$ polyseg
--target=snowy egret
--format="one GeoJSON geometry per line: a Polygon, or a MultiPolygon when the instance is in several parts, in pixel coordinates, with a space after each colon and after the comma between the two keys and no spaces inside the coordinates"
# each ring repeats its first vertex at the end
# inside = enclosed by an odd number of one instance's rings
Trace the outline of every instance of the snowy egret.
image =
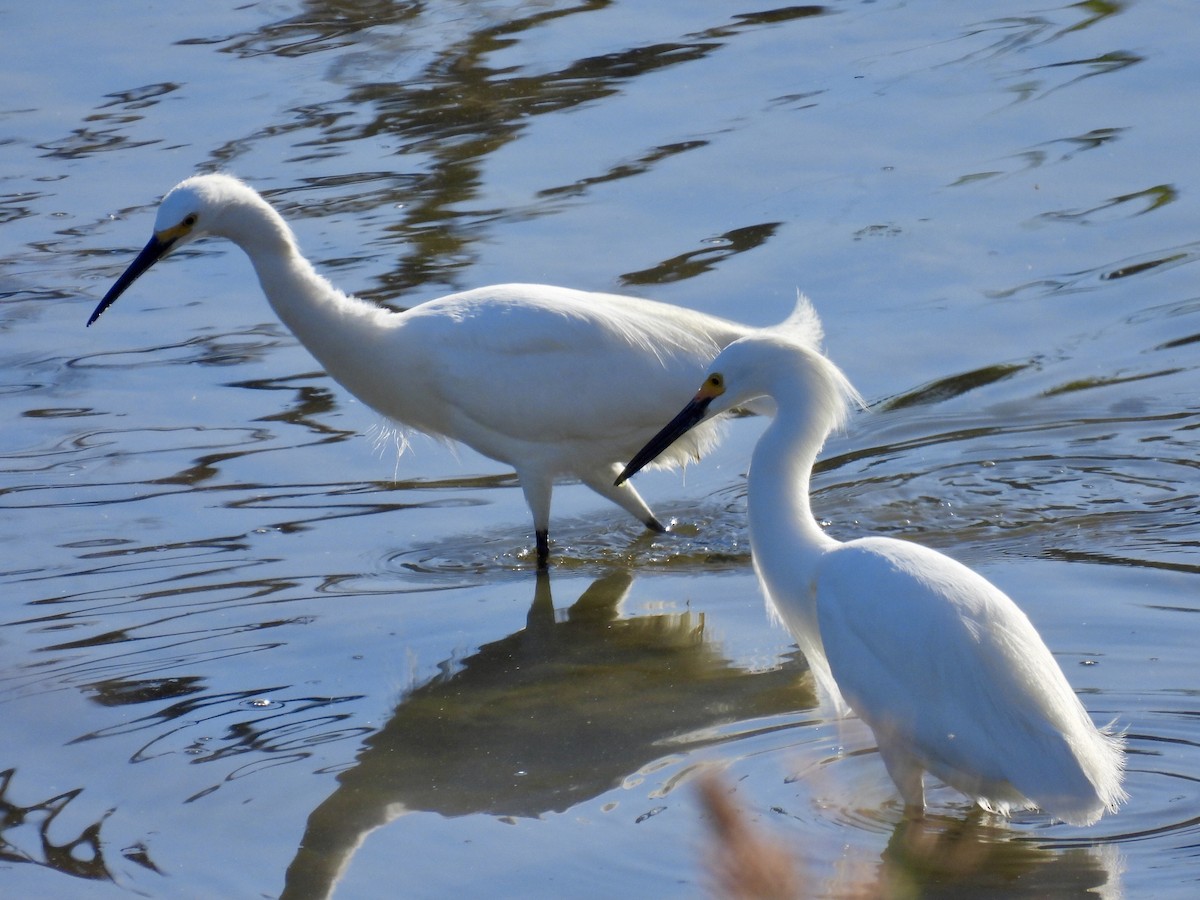
{"type": "Polygon", "coordinates": [[[859,399],[845,376],[821,353],[781,332],[750,336],[728,346],[716,358],[694,399],[635,456],[617,482],[623,482],[693,427],[738,404],[763,396],[775,400],[775,416],[755,446],[748,478],[748,511],[752,557],[769,602],[795,635],[818,680],[838,708],[846,702],[874,732],[882,758],[906,805],[916,812],[924,809],[923,771],[929,773],[993,810],[1033,806],[1071,824],[1091,824],[1123,802],[1123,737],[1095,727],[1032,623],[1007,595],[971,569],[932,549],[894,538],[868,537],[842,543],[826,535],[811,513],[808,493],[812,466],[828,434],[844,420],[849,402],[859,399]]]}
{"type": "MultiPolygon", "coordinates": [[[[555,481],[575,478],[657,531],[663,527],[631,485],[613,486],[621,465],[674,409],[677,397],[696,382],[719,349],[754,330],[731,321],[659,302],[541,285],[498,285],[445,296],[397,314],[341,292],[316,272],[299,251],[293,233],[280,215],[253,189],[231,176],[216,174],[190,177],[170,191],[160,204],[152,238],[107,293],[88,320],[89,326],[147,269],[173,249],[206,235],[228,238],[249,256],[266,297],[278,316],[335,380],[367,405],[404,427],[460,442],[515,469],[533,517],[539,566],[546,566],[551,495],[555,481]],[[590,410],[586,423],[579,420],[580,409],[590,410]]],[[[719,434],[710,426],[679,447],[663,463],[679,464],[711,447],[719,434]]],[[[819,342],[818,322],[801,303],[791,317],[794,328],[819,342]]]]}

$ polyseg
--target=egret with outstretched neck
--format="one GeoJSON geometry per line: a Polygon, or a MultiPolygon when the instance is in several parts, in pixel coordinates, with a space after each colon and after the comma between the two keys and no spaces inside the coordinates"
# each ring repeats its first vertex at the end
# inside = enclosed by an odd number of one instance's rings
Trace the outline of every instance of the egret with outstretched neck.
{"type": "Polygon", "coordinates": [[[730,408],[766,396],[774,401],[775,414],[753,451],[747,487],[750,542],[755,566],[769,603],[794,634],[819,683],[840,711],[847,704],[873,731],[886,768],[910,811],[924,810],[923,776],[926,771],[989,809],[1036,808],[1071,824],[1090,825],[1123,802],[1123,737],[1095,726],[1032,623],[1007,595],[971,569],[930,548],[893,538],[867,537],[841,543],[826,534],[810,512],[810,475],[817,455],[829,433],[844,421],[850,402],[862,402],[844,375],[815,348],[781,333],[765,332],[736,341],[718,354],[694,399],[637,454],[618,479],[618,485],[690,432],[730,408]]]}
{"type": "MultiPolygon", "coordinates": [[[[160,204],[152,238],[102,299],[87,322],[90,326],[134,281],[169,252],[203,236],[226,237],[248,254],[267,299],[277,315],[334,379],[362,402],[401,426],[462,443],[515,469],[533,518],[538,567],[548,564],[551,493],[556,482],[575,478],[655,530],[664,528],[631,485],[614,486],[613,477],[675,407],[677,397],[698,379],[719,349],[755,330],[721,318],[655,301],[534,284],[504,284],[456,293],[396,313],[343,293],[313,269],[283,218],[253,189],[227,174],[189,177],[169,192],[160,204]]],[[[707,424],[662,460],[676,466],[712,447],[719,430],[707,424]]],[[[801,303],[788,322],[803,339],[819,342],[819,323],[801,303]]]]}

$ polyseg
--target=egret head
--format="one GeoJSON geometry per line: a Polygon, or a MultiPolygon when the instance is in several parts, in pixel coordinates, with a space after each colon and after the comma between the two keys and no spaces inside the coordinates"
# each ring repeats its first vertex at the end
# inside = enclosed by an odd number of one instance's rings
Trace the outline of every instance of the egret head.
{"type": "Polygon", "coordinates": [[[617,480],[618,485],[647,465],[695,425],[735,408],[753,404],[757,411],[773,411],[786,406],[790,414],[812,422],[821,439],[845,419],[848,402],[863,403],[841,371],[818,351],[785,333],[765,330],[730,344],[713,361],[701,387],[686,406],[632,458],[617,480]],[[762,398],[770,399],[771,404],[762,405],[762,398]]]}
{"type": "Polygon", "coordinates": [[[247,196],[258,199],[252,190],[231,176],[213,174],[192,177],[180,183],[166,195],[160,205],[151,239],[101,300],[87,322],[89,326],[141,275],[172,250],[207,234],[231,236],[223,227],[236,200],[247,196]]]}

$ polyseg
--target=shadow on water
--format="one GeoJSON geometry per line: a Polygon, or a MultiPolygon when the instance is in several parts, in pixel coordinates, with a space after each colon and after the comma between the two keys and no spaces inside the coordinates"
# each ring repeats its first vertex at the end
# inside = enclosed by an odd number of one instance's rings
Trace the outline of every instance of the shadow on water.
{"type": "Polygon", "coordinates": [[[382,729],[366,738],[354,764],[337,776],[338,788],[310,814],[301,845],[288,870],[284,898],[327,897],[367,834],[406,812],[426,811],[449,817],[478,814],[518,818],[564,811],[614,788],[655,760],[733,739],[716,727],[813,707],[815,698],[795,661],[763,672],[747,672],[732,665],[706,635],[703,614],[684,613],[620,618],[617,612],[634,579],[628,571],[617,571],[596,580],[568,609],[554,610],[549,575],[540,572],[524,629],[482,647],[465,659],[445,662],[442,674],[405,694],[382,729]]]}

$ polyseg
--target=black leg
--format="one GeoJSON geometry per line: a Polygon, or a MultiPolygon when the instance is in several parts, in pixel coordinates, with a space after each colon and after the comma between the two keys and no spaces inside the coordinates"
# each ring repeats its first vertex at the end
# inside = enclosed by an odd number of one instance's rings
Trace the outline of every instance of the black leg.
{"type": "Polygon", "coordinates": [[[548,565],[549,551],[548,531],[535,531],[537,566],[540,569],[546,569],[548,565]]]}
{"type": "Polygon", "coordinates": [[[645,526],[652,531],[661,533],[665,533],[667,529],[658,519],[652,516],[652,517],[644,521],[645,526]]]}

